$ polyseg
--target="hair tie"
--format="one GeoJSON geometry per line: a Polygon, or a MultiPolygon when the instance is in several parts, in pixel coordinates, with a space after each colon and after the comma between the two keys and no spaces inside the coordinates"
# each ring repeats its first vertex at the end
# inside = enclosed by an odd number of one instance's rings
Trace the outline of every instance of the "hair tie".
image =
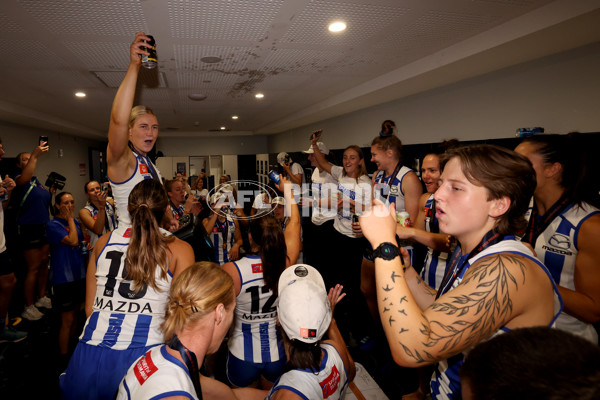
{"type": "Polygon", "coordinates": [[[143,207],[150,208],[148,204],[146,203],[141,203],[137,206],[140,208],[143,207]]]}

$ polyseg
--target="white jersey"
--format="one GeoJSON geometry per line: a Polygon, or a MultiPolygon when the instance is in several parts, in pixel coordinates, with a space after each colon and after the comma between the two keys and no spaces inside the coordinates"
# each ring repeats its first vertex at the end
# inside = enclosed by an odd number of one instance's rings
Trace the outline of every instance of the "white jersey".
{"type": "MultiPolygon", "coordinates": [[[[461,399],[461,387],[459,375],[459,371],[465,357],[469,350],[463,352],[444,360],[440,361],[437,365],[431,380],[431,393],[433,399],[461,399]]],[[[466,267],[457,276],[452,285],[449,289],[444,288],[442,293],[446,293],[457,287],[462,281],[463,277],[470,267],[478,260],[484,257],[503,252],[521,255],[534,262],[547,273],[548,278],[552,281],[549,271],[533,255],[530,249],[520,242],[516,240],[506,239],[485,249],[471,259],[467,261],[466,267]]],[[[553,326],[562,308],[562,300],[556,286],[553,283],[555,294],[555,310],[554,317],[549,326],[553,326]]],[[[501,327],[497,334],[510,330],[505,327],[501,327]]],[[[460,260],[458,265],[462,264],[460,260]]]]}
{"type": "Polygon", "coordinates": [[[292,163],[291,167],[290,165],[290,170],[294,175],[301,174],[301,178],[302,180],[301,185],[305,183],[305,180],[304,171],[301,165],[297,163],[292,163]]]}
{"type": "Polygon", "coordinates": [[[230,261],[229,258],[229,253],[232,247],[235,243],[235,224],[233,218],[227,214],[226,220],[222,222],[217,219],[212,229],[209,233],[209,236],[213,244],[215,251],[215,262],[220,265],[222,265],[230,261]]]}
{"type": "Polygon", "coordinates": [[[249,362],[257,363],[277,361],[285,357],[285,353],[280,335],[277,329],[277,295],[267,288],[263,279],[262,263],[259,256],[247,256],[238,261],[234,262],[240,277],[241,288],[236,300],[234,327],[228,343],[230,352],[239,359],[249,362]]]}
{"type": "Polygon", "coordinates": [[[162,179],[160,173],[154,164],[150,161],[149,157],[145,157],[132,152],[136,160],[136,164],[134,172],[128,179],[122,182],[115,182],[109,179],[111,186],[115,207],[117,212],[118,224],[131,225],[130,215],[127,209],[129,195],[135,185],[144,179],[153,179],[153,176],[149,167],[154,169],[158,177],[158,181],[162,183],[162,179]]]}
{"type": "Polygon", "coordinates": [[[325,222],[334,219],[337,213],[335,205],[328,207],[321,206],[321,200],[331,199],[336,200],[338,181],[330,174],[325,171],[319,171],[319,169],[315,168],[312,175],[312,196],[315,201],[312,214],[312,223],[316,225],[321,225],[325,222]]]}
{"type": "MultiPolygon", "coordinates": [[[[450,255],[446,252],[435,251],[427,246],[427,252],[423,268],[420,275],[421,277],[431,288],[438,289],[444,277],[446,265],[446,261],[450,255]]],[[[428,232],[439,233],[439,229],[434,229],[433,226],[437,224],[437,220],[432,211],[434,202],[433,194],[431,194],[427,200],[424,208],[425,210],[425,230],[428,232]]]]}
{"type": "Polygon", "coordinates": [[[320,399],[335,400],[342,399],[349,383],[347,373],[342,359],[335,347],[327,343],[321,343],[320,346],[323,352],[323,358],[318,373],[308,370],[303,370],[295,369],[287,372],[280,377],[275,383],[265,399],[269,400],[278,389],[286,389],[306,400],[316,400],[320,399]]]}
{"type": "MultiPolygon", "coordinates": [[[[538,237],[534,246],[537,257],[549,270],[556,284],[571,290],[576,290],[574,281],[575,271],[575,262],[578,254],[577,237],[581,226],[585,220],[593,215],[600,213],[600,210],[584,202],[583,207],[572,205],[555,218],[538,237]]],[[[589,340],[596,344],[598,343],[598,336],[593,326],[589,324],[563,312],[559,317],[556,323],[556,327],[589,340]]]]}
{"type": "Polygon", "coordinates": [[[171,396],[184,396],[191,399],[198,399],[192,380],[186,367],[180,360],[169,354],[165,345],[152,348],[130,367],[119,387],[116,400],[143,400],[168,397],[171,396]]]}
{"type": "Polygon", "coordinates": [[[371,181],[367,175],[360,176],[358,180],[347,176],[343,176],[343,167],[337,166],[333,166],[331,170],[331,175],[338,183],[338,198],[343,199],[344,203],[342,210],[338,209],[334,222],[334,227],[339,233],[352,238],[359,237],[352,232],[352,218],[353,214],[350,210],[350,200],[355,200],[357,212],[360,212],[360,204],[370,204],[372,193],[371,181]]]}
{"type": "Polygon", "coordinates": [[[100,252],[96,262],[96,274],[97,286],[93,306],[93,312],[87,320],[80,341],[87,344],[119,350],[143,347],[163,343],[163,336],[160,326],[163,320],[172,277],[170,270],[165,281],[160,278],[161,267],[157,266],[155,277],[159,291],[145,284],[137,293],[132,289],[133,282],[124,278],[126,271],[124,265],[131,232],[131,228],[121,224],[118,228],[112,232],[105,246],[100,252]]]}
{"type": "MultiPolygon", "coordinates": [[[[101,235],[98,235],[88,228],[88,232],[90,236],[90,242],[93,247],[99,238],[101,236],[106,233],[115,229],[117,225],[117,220],[115,207],[107,201],[105,207],[105,225],[101,235]]],[[[96,206],[88,201],[84,207],[91,215],[94,221],[96,221],[98,214],[98,210],[96,206]]]]}
{"type": "Polygon", "coordinates": [[[405,211],[405,197],[402,188],[403,178],[413,170],[405,166],[402,166],[392,182],[390,182],[391,175],[386,177],[384,175],[386,171],[378,171],[375,178],[375,197],[387,204],[394,203],[396,212],[405,211]]]}

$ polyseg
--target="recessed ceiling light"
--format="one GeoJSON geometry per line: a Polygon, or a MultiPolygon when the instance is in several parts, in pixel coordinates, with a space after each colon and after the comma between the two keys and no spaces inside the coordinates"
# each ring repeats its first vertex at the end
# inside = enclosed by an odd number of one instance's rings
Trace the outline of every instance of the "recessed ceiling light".
{"type": "Polygon", "coordinates": [[[237,120],[239,117],[237,115],[235,115],[231,117],[233,118],[231,119],[237,120]]]}
{"type": "Polygon", "coordinates": [[[82,98],[86,97],[86,93],[82,92],[76,92],[75,95],[77,97],[82,98]]]}
{"type": "Polygon", "coordinates": [[[220,129],[222,130],[226,130],[226,127],[225,126],[221,126],[220,129]]]}
{"type": "Polygon", "coordinates": [[[261,99],[264,98],[264,94],[262,93],[259,93],[255,94],[255,96],[257,99],[261,99]]]}
{"type": "Polygon", "coordinates": [[[336,21],[336,22],[331,23],[328,28],[330,32],[338,32],[342,31],[346,29],[346,25],[344,22],[340,21],[336,21]]]}
{"type": "Polygon", "coordinates": [[[190,93],[192,94],[188,94],[188,98],[192,99],[190,100],[201,101],[207,98],[208,97],[204,94],[200,93],[190,93]]]}

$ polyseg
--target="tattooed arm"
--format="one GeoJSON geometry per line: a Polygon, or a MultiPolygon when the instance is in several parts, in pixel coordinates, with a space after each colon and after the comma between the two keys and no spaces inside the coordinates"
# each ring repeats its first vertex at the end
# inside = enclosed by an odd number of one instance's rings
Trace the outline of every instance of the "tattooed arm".
{"type": "MultiPolygon", "coordinates": [[[[381,319],[395,362],[401,365],[412,367],[440,361],[469,348],[492,334],[505,325],[512,328],[547,324],[552,319],[553,303],[551,284],[543,271],[532,261],[522,256],[508,253],[501,253],[482,258],[471,266],[458,286],[435,301],[423,311],[410,289],[410,275],[403,272],[399,257],[389,261],[375,258],[375,269],[378,304],[381,319]]],[[[393,221],[377,216],[375,211],[372,216],[361,218],[361,226],[374,248],[384,241],[393,242],[393,221]]],[[[405,262],[409,261],[407,253],[403,252],[405,262]]]]}

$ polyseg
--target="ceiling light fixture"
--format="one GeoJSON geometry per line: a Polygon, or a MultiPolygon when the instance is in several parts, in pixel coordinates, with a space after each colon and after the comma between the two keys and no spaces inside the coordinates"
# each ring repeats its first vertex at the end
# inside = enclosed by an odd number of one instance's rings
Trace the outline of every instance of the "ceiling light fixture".
{"type": "Polygon", "coordinates": [[[225,126],[221,126],[220,129],[222,130],[226,130],[226,127],[225,126]]]}
{"type": "Polygon", "coordinates": [[[255,96],[257,99],[261,99],[264,98],[264,94],[262,93],[259,93],[255,94],[255,96]]]}
{"type": "Polygon", "coordinates": [[[204,94],[200,93],[190,93],[192,94],[188,94],[188,98],[192,99],[190,100],[200,101],[204,100],[208,97],[204,94]]]}
{"type": "Polygon", "coordinates": [[[336,21],[336,22],[331,23],[328,28],[330,32],[340,32],[345,30],[347,26],[346,25],[344,22],[340,21],[336,21]]]}
{"type": "Polygon", "coordinates": [[[75,95],[77,97],[82,98],[86,97],[86,93],[82,92],[76,92],[75,95]]]}
{"type": "Polygon", "coordinates": [[[231,117],[233,118],[231,119],[237,120],[239,117],[237,115],[235,115],[231,117]]]}

